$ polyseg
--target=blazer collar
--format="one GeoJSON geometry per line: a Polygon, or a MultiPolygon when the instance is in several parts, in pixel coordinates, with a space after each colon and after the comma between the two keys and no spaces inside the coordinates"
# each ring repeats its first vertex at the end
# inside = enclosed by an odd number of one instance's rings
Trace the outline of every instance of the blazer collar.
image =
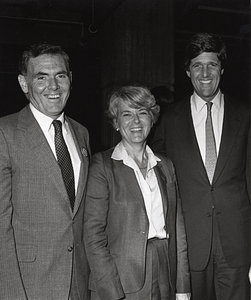
{"type": "MultiPolygon", "coordinates": [[[[119,169],[117,170],[123,179],[125,185],[131,192],[135,197],[135,200],[140,202],[146,214],[147,214],[146,210],[143,196],[135,175],[133,169],[123,164],[122,160],[117,160],[116,159],[115,164],[119,169]]],[[[154,169],[158,182],[162,198],[163,208],[165,217],[167,215],[168,205],[168,198],[166,188],[167,179],[163,172],[162,167],[162,163],[160,160],[155,167],[154,168],[154,169]]]]}
{"type": "Polygon", "coordinates": [[[164,216],[167,216],[168,206],[168,198],[166,185],[167,181],[167,179],[162,169],[162,163],[161,161],[157,163],[157,164],[154,168],[155,173],[157,178],[160,190],[162,198],[163,210],[164,216]]]}
{"type": "Polygon", "coordinates": [[[141,203],[144,208],[145,212],[146,212],[145,208],[144,199],[139,185],[133,169],[125,165],[122,160],[115,160],[113,161],[117,163],[115,164],[119,166],[119,169],[120,167],[119,173],[121,173],[121,179],[122,177],[125,184],[125,185],[131,192],[135,197],[135,199],[141,203]]]}

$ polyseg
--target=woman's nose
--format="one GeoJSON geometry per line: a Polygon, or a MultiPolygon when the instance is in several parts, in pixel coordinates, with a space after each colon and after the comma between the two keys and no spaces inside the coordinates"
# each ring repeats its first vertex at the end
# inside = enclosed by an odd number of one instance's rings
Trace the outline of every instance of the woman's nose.
{"type": "Polygon", "coordinates": [[[139,123],[140,121],[138,114],[136,113],[134,116],[134,121],[135,123],[139,123]]]}

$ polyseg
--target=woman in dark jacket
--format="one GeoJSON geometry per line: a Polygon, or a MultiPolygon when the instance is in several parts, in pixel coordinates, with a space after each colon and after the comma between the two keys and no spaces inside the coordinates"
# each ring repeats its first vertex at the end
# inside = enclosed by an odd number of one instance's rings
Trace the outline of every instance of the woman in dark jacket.
{"type": "Polygon", "coordinates": [[[159,112],[159,108],[156,104],[154,98],[147,88],[128,86],[120,89],[111,95],[109,106],[109,115],[112,120],[114,128],[121,133],[121,142],[113,149],[94,155],[90,169],[87,191],[84,221],[85,244],[91,271],[90,283],[91,295],[91,300],[115,300],[119,299],[136,300],[153,300],[190,299],[189,275],[187,257],[187,248],[183,217],[181,207],[173,165],[169,159],[154,154],[146,144],[146,140],[152,126],[156,122],[159,112]]]}

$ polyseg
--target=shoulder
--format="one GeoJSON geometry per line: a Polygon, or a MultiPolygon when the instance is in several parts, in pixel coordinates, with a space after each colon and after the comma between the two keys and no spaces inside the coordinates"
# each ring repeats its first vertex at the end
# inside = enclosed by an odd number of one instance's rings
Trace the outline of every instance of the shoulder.
{"type": "Polygon", "coordinates": [[[69,117],[67,117],[67,120],[74,129],[80,131],[84,134],[87,135],[89,134],[87,128],[83,125],[69,117]]]}
{"type": "Polygon", "coordinates": [[[28,126],[29,124],[34,122],[35,120],[30,110],[28,105],[21,110],[21,111],[8,115],[4,116],[0,118],[0,128],[2,131],[9,132],[15,131],[19,126],[20,124],[21,126],[24,124],[28,126]]]}
{"type": "Polygon", "coordinates": [[[10,127],[8,126],[12,127],[16,127],[16,126],[18,119],[18,115],[20,114],[16,113],[14,114],[8,115],[0,118],[0,126],[1,128],[10,127]]]}
{"type": "Polygon", "coordinates": [[[162,160],[159,163],[158,161],[158,166],[159,166],[165,170],[165,171],[169,173],[174,174],[174,166],[172,160],[166,156],[162,153],[154,153],[155,155],[156,156],[162,160]]]}
{"type": "Polygon", "coordinates": [[[0,118],[0,123],[2,126],[7,125],[14,125],[18,123],[18,120],[25,120],[34,118],[29,107],[29,105],[27,105],[19,111],[12,114],[7,115],[0,118]]]}
{"type": "Polygon", "coordinates": [[[112,158],[111,157],[113,150],[113,148],[107,150],[106,151],[100,152],[95,153],[91,158],[89,173],[89,176],[92,177],[100,177],[105,178],[109,177],[109,173],[111,177],[112,176],[114,168],[113,162],[114,162],[112,158]]]}
{"type": "Polygon", "coordinates": [[[238,99],[233,98],[228,95],[224,95],[224,104],[226,108],[232,108],[235,112],[239,112],[245,115],[250,115],[250,106],[247,104],[238,100],[238,99]]]}
{"type": "Polygon", "coordinates": [[[165,115],[165,119],[171,118],[172,116],[176,116],[177,113],[179,113],[184,109],[189,109],[190,105],[190,96],[188,96],[184,98],[176,101],[172,103],[165,107],[163,114],[164,117],[165,115]]]}
{"type": "Polygon", "coordinates": [[[224,98],[224,114],[226,118],[226,119],[231,120],[237,120],[243,124],[244,127],[245,125],[247,129],[248,128],[250,127],[250,107],[249,105],[230,97],[231,96],[225,95],[224,98]]]}
{"type": "Polygon", "coordinates": [[[111,148],[105,151],[95,153],[92,157],[91,162],[92,164],[97,163],[101,163],[101,162],[105,164],[111,164],[112,161],[111,156],[114,149],[115,148],[111,148]]]}

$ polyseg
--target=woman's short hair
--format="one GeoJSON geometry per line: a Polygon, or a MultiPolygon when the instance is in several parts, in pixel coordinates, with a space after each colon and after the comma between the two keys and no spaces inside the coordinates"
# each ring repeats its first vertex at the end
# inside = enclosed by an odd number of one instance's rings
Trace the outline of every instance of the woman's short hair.
{"type": "Polygon", "coordinates": [[[224,43],[221,38],[222,37],[217,36],[207,33],[199,33],[195,35],[194,35],[191,39],[187,45],[186,49],[185,68],[187,70],[189,70],[189,67],[192,59],[205,52],[211,52],[216,53],[218,57],[221,62],[221,68],[224,69],[227,61],[226,47],[224,43]]]}
{"type": "Polygon", "coordinates": [[[19,71],[23,76],[27,75],[28,63],[31,58],[35,58],[39,56],[44,54],[53,55],[60,55],[63,57],[68,74],[70,71],[70,66],[69,57],[67,53],[59,46],[50,44],[43,42],[41,42],[33,45],[23,52],[19,60],[19,71]]]}
{"type": "Polygon", "coordinates": [[[159,105],[157,105],[154,97],[151,93],[149,89],[145,87],[135,86],[125,86],[118,89],[111,94],[109,101],[109,106],[107,112],[107,116],[111,119],[113,126],[115,120],[117,120],[119,112],[119,103],[124,102],[129,106],[136,109],[140,108],[144,108],[148,110],[151,114],[153,123],[157,121],[159,114],[160,109],[159,105]]]}

